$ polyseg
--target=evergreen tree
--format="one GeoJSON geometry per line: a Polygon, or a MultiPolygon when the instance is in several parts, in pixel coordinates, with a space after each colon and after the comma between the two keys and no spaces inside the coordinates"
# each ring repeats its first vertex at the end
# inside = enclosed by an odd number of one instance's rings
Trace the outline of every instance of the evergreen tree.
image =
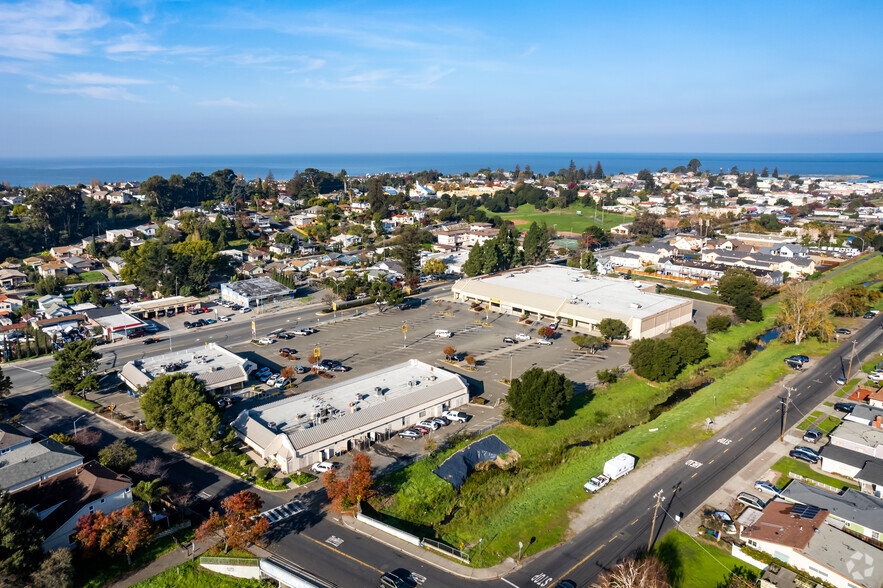
{"type": "Polygon", "coordinates": [[[483,246],[477,243],[470,251],[467,261],[464,263],[463,270],[467,277],[472,277],[481,274],[483,266],[483,246]]]}
{"type": "Polygon", "coordinates": [[[597,161],[594,171],[593,175],[594,179],[604,179],[605,175],[600,161],[597,161]]]}

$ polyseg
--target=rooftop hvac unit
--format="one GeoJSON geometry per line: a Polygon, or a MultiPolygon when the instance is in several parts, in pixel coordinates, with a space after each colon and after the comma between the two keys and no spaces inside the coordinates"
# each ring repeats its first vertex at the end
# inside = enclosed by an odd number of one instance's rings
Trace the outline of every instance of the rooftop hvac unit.
{"type": "Polygon", "coordinates": [[[433,375],[429,377],[430,381],[435,381],[437,380],[437,376],[433,375]]]}
{"type": "Polygon", "coordinates": [[[375,386],[374,391],[375,396],[382,397],[383,395],[383,391],[381,387],[376,387],[375,386]]]}
{"type": "Polygon", "coordinates": [[[634,309],[638,309],[642,308],[642,305],[638,303],[634,302],[630,304],[630,307],[634,309]]]}

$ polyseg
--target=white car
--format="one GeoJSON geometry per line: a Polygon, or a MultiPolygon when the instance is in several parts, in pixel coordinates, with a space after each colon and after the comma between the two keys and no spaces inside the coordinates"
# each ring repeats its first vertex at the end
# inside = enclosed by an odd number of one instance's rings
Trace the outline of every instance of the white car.
{"type": "Polygon", "coordinates": [[[245,313],[251,312],[253,310],[249,307],[244,307],[240,309],[239,312],[244,314],[245,313]]]}
{"type": "Polygon", "coordinates": [[[465,423],[468,419],[468,415],[460,411],[456,411],[448,410],[443,413],[443,416],[451,421],[463,422],[465,423]]]}
{"type": "Polygon", "coordinates": [[[520,333],[515,336],[516,340],[522,341],[526,341],[531,340],[531,336],[524,333],[520,333]]]}
{"type": "Polygon", "coordinates": [[[436,430],[440,427],[439,423],[438,423],[434,421],[425,420],[420,422],[419,421],[418,425],[432,430],[436,430]]]}
{"type": "Polygon", "coordinates": [[[277,376],[275,374],[271,376],[266,380],[266,384],[271,387],[275,386],[277,380],[277,376]]]}
{"type": "Polygon", "coordinates": [[[232,319],[231,318],[230,316],[225,315],[223,316],[219,316],[218,319],[221,322],[228,322],[232,319]]]}
{"type": "Polygon", "coordinates": [[[536,340],[537,345],[538,344],[543,345],[552,345],[553,343],[551,340],[543,338],[536,340]]]}
{"type": "Polygon", "coordinates": [[[868,375],[868,379],[874,382],[880,382],[883,378],[883,372],[879,371],[874,371],[868,375]]]}
{"type": "Polygon", "coordinates": [[[280,378],[275,381],[274,386],[275,388],[282,389],[286,387],[290,382],[287,378],[280,378]]]}
{"type": "Polygon", "coordinates": [[[444,329],[437,329],[435,332],[435,337],[445,338],[449,338],[453,336],[453,334],[451,331],[444,329]]]}
{"type": "Polygon", "coordinates": [[[324,462],[316,463],[311,466],[311,470],[316,473],[321,474],[331,470],[337,468],[337,464],[333,462],[324,462]]]}
{"type": "Polygon", "coordinates": [[[262,345],[270,345],[274,343],[275,341],[274,339],[267,337],[266,337],[259,340],[258,343],[262,345]]]}

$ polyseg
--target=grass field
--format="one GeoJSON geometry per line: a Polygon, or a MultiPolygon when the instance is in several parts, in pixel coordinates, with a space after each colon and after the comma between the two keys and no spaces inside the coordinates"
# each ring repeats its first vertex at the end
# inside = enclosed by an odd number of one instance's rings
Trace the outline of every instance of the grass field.
{"type": "Polygon", "coordinates": [[[136,584],[134,588],[265,588],[267,584],[258,580],[237,578],[213,572],[202,567],[195,561],[191,561],[168,570],[152,578],[136,584]]]}
{"type": "Polygon", "coordinates": [[[816,428],[820,430],[826,434],[828,434],[832,431],[842,422],[839,418],[829,415],[816,428]]]}
{"type": "Polygon", "coordinates": [[[836,392],[834,393],[835,397],[842,398],[847,396],[851,391],[861,380],[860,378],[855,378],[848,381],[846,385],[845,385],[836,392]]]}
{"type": "Polygon", "coordinates": [[[804,431],[810,427],[823,413],[820,411],[814,411],[799,424],[795,427],[799,430],[804,431]]]}
{"type": "Polygon", "coordinates": [[[623,223],[633,221],[633,216],[627,216],[616,213],[605,212],[602,219],[601,211],[596,212],[593,207],[583,207],[580,203],[575,203],[566,209],[552,209],[547,212],[538,211],[532,204],[526,204],[519,206],[515,212],[501,213],[493,213],[482,208],[490,216],[499,216],[504,219],[511,220],[522,220],[528,223],[533,222],[541,223],[545,222],[550,228],[557,224],[556,230],[560,232],[568,232],[581,233],[589,226],[596,225],[608,229],[623,223]]]}
{"type": "Polygon", "coordinates": [[[78,406],[87,410],[92,411],[99,409],[102,406],[96,402],[89,400],[85,400],[81,397],[73,394],[65,394],[64,399],[78,406]]]}
{"type": "Polygon", "coordinates": [[[78,276],[81,282],[93,282],[106,281],[107,277],[102,273],[98,271],[89,271],[78,274],[78,276]]]}
{"type": "Polygon", "coordinates": [[[841,489],[850,488],[857,490],[860,488],[857,485],[829,476],[814,471],[809,464],[789,457],[782,457],[770,468],[784,475],[777,482],[778,488],[783,488],[792,480],[788,476],[789,472],[841,489]]]}
{"type": "Polygon", "coordinates": [[[678,531],[670,531],[654,546],[653,553],[667,566],[671,588],[708,588],[725,584],[733,570],[739,568],[748,571],[753,575],[759,574],[759,570],[734,557],[727,551],[704,541],[695,540],[685,533],[678,531]]]}

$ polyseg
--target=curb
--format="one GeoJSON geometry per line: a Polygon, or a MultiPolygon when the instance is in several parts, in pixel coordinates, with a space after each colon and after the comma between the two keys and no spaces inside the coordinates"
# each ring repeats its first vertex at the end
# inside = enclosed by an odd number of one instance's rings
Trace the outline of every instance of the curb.
{"type": "Polygon", "coordinates": [[[107,422],[114,425],[130,434],[143,435],[147,433],[135,431],[94,411],[87,409],[67,400],[64,395],[60,395],[55,397],[66,403],[77,408],[87,414],[90,414],[107,422]]]}
{"type": "Polygon", "coordinates": [[[184,452],[180,452],[185,456],[184,459],[188,459],[213,469],[226,475],[229,477],[254,487],[260,490],[268,492],[284,492],[294,490],[286,486],[285,488],[277,490],[273,490],[260,486],[241,477],[200,459],[184,452]]]}

